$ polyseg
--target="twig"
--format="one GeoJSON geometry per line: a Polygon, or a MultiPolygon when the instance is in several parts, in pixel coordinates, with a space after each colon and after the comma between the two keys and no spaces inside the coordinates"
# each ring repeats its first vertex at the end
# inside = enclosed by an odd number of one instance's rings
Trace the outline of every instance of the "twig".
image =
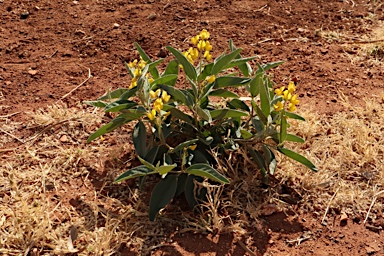
{"type": "Polygon", "coordinates": [[[66,98],[68,96],[76,90],[81,86],[87,82],[91,77],[91,72],[89,68],[87,68],[88,70],[88,77],[81,83],[69,92],[60,98],[62,99],[66,98]]]}
{"type": "Polygon", "coordinates": [[[237,239],[237,243],[248,253],[252,256],[258,256],[261,255],[257,252],[255,253],[251,250],[239,239],[237,239]]]}
{"type": "Polygon", "coordinates": [[[22,113],[20,111],[18,112],[12,113],[7,115],[1,116],[0,117],[1,118],[6,118],[10,117],[19,113],[22,113]]]}
{"type": "Polygon", "coordinates": [[[380,194],[384,193],[384,190],[381,191],[375,194],[372,201],[368,211],[366,215],[366,217],[363,223],[365,224],[369,216],[371,210],[377,198],[380,194]]]}
{"type": "Polygon", "coordinates": [[[340,43],[349,44],[367,44],[374,43],[383,42],[384,40],[384,39],[376,39],[378,40],[373,40],[357,41],[340,41],[340,43]]]}
{"type": "Polygon", "coordinates": [[[10,136],[18,141],[22,143],[26,143],[24,141],[12,134],[0,128],[0,131],[10,136]]]}
{"type": "Polygon", "coordinates": [[[51,58],[53,58],[56,54],[58,51],[57,49],[50,57],[51,58]]]}
{"type": "Polygon", "coordinates": [[[338,192],[340,188],[340,186],[335,192],[332,197],[328,203],[327,207],[322,219],[321,223],[324,223],[324,221],[328,212],[330,205],[333,200],[338,192]]]}

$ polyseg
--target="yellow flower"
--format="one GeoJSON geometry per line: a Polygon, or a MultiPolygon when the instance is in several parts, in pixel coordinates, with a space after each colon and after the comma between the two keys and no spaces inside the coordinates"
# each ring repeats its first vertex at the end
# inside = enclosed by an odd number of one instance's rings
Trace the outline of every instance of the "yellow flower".
{"type": "Polygon", "coordinates": [[[204,56],[208,62],[209,61],[212,59],[212,56],[209,51],[205,51],[204,56]]]}
{"type": "Polygon", "coordinates": [[[211,51],[212,50],[212,46],[209,41],[206,41],[205,48],[206,51],[211,51]]]}
{"type": "Polygon", "coordinates": [[[155,119],[154,118],[156,117],[156,110],[152,109],[150,113],[147,113],[147,116],[151,121],[155,119]]]}
{"type": "Polygon", "coordinates": [[[151,77],[149,79],[148,77],[148,82],[151,83],[155,80],[151,77]]]}
{"type": "Polygon", "coordinates": [[[188,60],[189,62],[193,63],[193,60],[191,54],[190,55],[189,51],[188,51],[184,53],[184,55],[188,60]]]}
{"type": "Polygon", "coordinates": [[[210,33],[205,29],[204,29],[200,32],[200,36],[202,40],[206,40],[209,39],[210,35],[210,33]]]}
{"type": "Polygon", "coordinates": [[[142,72],[141,73],[141,69],[138,69],[138,68],[134,70],[134,76],[136,77],[140,76],[142,72]]]}
{"type": "Polygon", "coordinates": [[[296,90],[296,89],[295,85],[293,81],[291,81],[288,86],[288,90],[292,95],[296,90]]]}
{"type": "Polygon", "coordinates": [[[154,105],[154,110],[156,110],[156,112],[160,113],[160,112],[163,107],[163,102],[161,98],[159,98],[155,100],[154,105]]]}
{"type": "Polygon", "coordinates": [[[210,82],[210,84],[214,82],[215,80],[215,75],[210,76],[206,77],[206,82],[207,80],[209,84],[210,82]]]}
{"type": "Polygon", "coordinates": [[[170,100],[171,96],[166,93],[168,92],[164,91],[163,90],[161,98],[164,103],[166,103],[170,100]]]}
{"type": "Polygon", "coordinates": [[[188,147],[188,148],[192,150],[192,151],[196,149],[197,145],[198,144],[195,144],[188,147]]]}
{"type": "Polygon", "coordinates": [[[293,95],[290,101],[293,105],[297,105],[301,102],[298,100],[297,99],[297,94],[296,94],[294,95],[293,95]]]}
{"type": "Polygon", "coordinates": [[[282,86],[282,87],[275,89],[275,94],[279,96],[281,96],[282,95],[285,88],[285,86],[282,86]]]}
{"type": "Polygon", "coordinates": [[[169,110],[168,112],[165,112],[162,116],[162,120],[164,121],[170,114],[169,110]]]}
{"type": "Polygon", "coordinates": [[[133,61],[128,63],[128,66],[131,68],[135,67],[137,63],[137,59],[136,59],[133,61]]]}
{"type": "Polygon", "coordinates": [[[289,108],[287,109],[291,112],[294,112],[297,108],[296,107],[293,103],[289,103],[289,108]]]}
{"type": "Polygon", "coordinates": [[[206,42],[202,40],[198,42],[197,47],[200,51],[201,50],[205,49],[206,45],[206,42]]]}
{"type": "Polygon", "coordinates": [[[287,101],[288,100],[290,100],[292,96],[290,92],[287,90],[286,89],[283,93],[283,99],[287,101]]]}
{"type": "Polygon", "coordinates": [[[191,38],[191,40],[192,44],[196,45],[198,42],[200,38],[199,34],[198,36],[197,34],[196,36],[191,38]]]}
{"type": "Polygon", "coordinates": [[[153,99],[157,98],[158,94],[156,94],[156,92],[152,90],[149,92],[149,94],[151,99],[153,99]]]}
{"type": "Polygon", "coordinates": [[[284,107],[283,103],[280,101],[278,101],[275,105],[274,103],[274,107],[273,105],[275,111],[281,111],[284,107]]]}
{"type": "Polygon", "coordinates": [[[199,52],[196,48],[192,48],[192,46],[189,50],[190,55],[193,61],[197,59],[199,54],[199,52]]]}

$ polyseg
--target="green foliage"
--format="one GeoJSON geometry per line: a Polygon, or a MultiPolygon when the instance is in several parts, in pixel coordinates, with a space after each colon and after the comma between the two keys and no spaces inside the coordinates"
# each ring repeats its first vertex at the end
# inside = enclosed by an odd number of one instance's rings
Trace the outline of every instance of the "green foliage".
{"type": "Polygon", "coordinates": [[[229,184],[230,180],[218,170],[226,170],[225,166],[220,166],[211,155],[213,149],[219,157],[225,157],[230,151],[247,152],[248,156],[259,169],[265,182],[274,174],[277,164],[275,152],[279,152],[316,171],[316,167],[305,157],[284,147],[284,141],[303,142],[302,138],[287,132],[289,125],[289,118],[306,121],[294,112],[298,103],[294,85],[290,83],[287,90],[283,87],[273,91],[273,84],[266,72],[283,62],[257,64],[255,71],[248,62],[253,61],[255,57],[244,58],[240,55],[241,49],[237,49],[230,39],[229,53],[223,53],[211,63],[209,33],[205,30],[193,38],[191,43],[198,48],[192,47],[185,53],[169,46],[167,48],[174,57],[166,66],[164,72],[160,73],[157,66],[162,60],[153,61],[137,43],[134,43],[142,60],[126,63],[126,67],[132,79],[129,88],[121,88],[108,93],[97,100],[85,102],[90,105],[104,108],[105,112],[116,112],[121,114],[89,136],[89,142],[129,122],[136,122],[131,134],[137,157],[142,164],[123,173],[114,182],[140,177],[145,184],[145,177],[149,175],[159,175],[159,181],[152,191],[149,208],[149,219],[154,220],[160,210],[170,203],[174,197],[184,194],[187,201],[192,208],[205,198],[205,188],[195,189],[205,179],[215,183],[229,184]],[[232,91],[232,87],[243,87],[249,94],[249,100],[245,101],[232,91]],[[186,86],[178,86],[180,70],[184,71],[186,86]],[[229,69],[239,70],[242,74],[230,73],[229,69]]]}

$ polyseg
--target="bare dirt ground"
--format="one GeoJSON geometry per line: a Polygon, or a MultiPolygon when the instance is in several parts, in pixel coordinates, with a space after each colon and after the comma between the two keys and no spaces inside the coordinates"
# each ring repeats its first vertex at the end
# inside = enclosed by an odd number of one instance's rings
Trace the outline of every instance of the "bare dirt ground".
{"type": "MultiPolygon", "coordinates": [[[[109,250],[86,247],[80,254],[87,255],[272,255],[384,255],[384,220],[380,210],[373,211],[376,219],[363,226],[364,219],[372,200],[361,203],[365,208],[359,212],[348,213],[349,206],[327,208],[327,203],[312,208],[300,198],[294,202],[285,201],[285,207],[271,210],[261,209],[257,220],[253,219],[240,236],[231,231],[219,233],[199,227],[186,229],[172,213],[165,219],[127,232],[124,239],[102,232],[115,224],[107,221],[105,209],[109,209],[109,217],[129,212],[125,206],[135,201],[145,204],[127,184],[111,185],[111,180],[126,169],[131,147],[118,144],[129,143],[127,139],[107,138],[92,149],[84,144],[87,136],[108,119],[81,102],[96,99],[110,89],[129,86],[130,80],[123,63],[138,58],[132,42],[138,42],[151,57],[163,56],[162,50],[167,45],[182,49],[187,48],[190,37],[205,28],[211,33],[214,58],[227,48],[229,37],[242,49],[242,56],[257,55],[260,63],[282,60],[286,62],[271,73],[278,87],[292,80],[296,82],[303,108],[308,109],[320,116],[330,118],[341,113],[348,113],[355,107],[366,107],[365,100],[370,99],[382,105],[384,101],[383,65],[384,51],[384,3],[380,1],[345,0],[337,1],[304,0],[250,1],[131,0],[27,1],[0,0],[0,114],[3,127],[0,133],[1,165],[18,170],[19,174],[3,174],[0,183],[0,227],[2,231],[1,252],[7,255],[54,255],[66,252],[52,242],[68,236],[70,226],[74,223],[82,228],[84,236],[79,235],[78,248],[89,243],[88,239],[106,243],[109,250]],[[52,236],[40,240],[32,239],[37,232],[23,228],[27,235],[8,239],[3,234],[11,234],[11,227],[19,224],[11,218],[22,219],[35,213],[26,206],[32,202],[25,199],[23,206],[27,209],[24,217],[6,213],[6,205],[19,202],[13,193],[14,186],[21,188],[25,183],[10,184],[11,176],[30,177],[27,170],[23,169],[24,159],[13,160],[13,156],[20,156],[21,146],[36,133],[44,134],[49,130],[55,139],[45,153],[28,158],[30,166],[47,166],[54,157],[49,150],[59,146],[65,153],[75,144],[76,159],[65,158],[54,166],[69,166],[65,179],[50,183],[48,171],[44,175],[44,200],[51,202],[49,219],[54,222],[52,236]],[[62,126],[64,130],[39,129],[32,125],[46,124],[39,115],[39,108],[45,109],[52,117],[59,112],[63,122],[54,124],[55,128],[62,126]],[[84,113],[80,123],[68,127],[63,125],[78,113],[84,113]],[[79,220],[72,219],[71,214],[56,210],[64,206],[80,215],[79,220]],[[84,159],[84,153],[97,151],[93,159],[84,159]],[[143,231],[143,227],[159,231],[151,235],[143,231]],[[65,110],[47,107],[55,104],[65,106],[65,110]],[[86,203],[95,197],[100,201],[95,205],[86,203]],[[322,222],[324,212],[328,213],[326,223],[322,222]],[[78,129],[77,136],[66,136],[78,129]],[[12,124],[17,124],[17,128],[5,128],[12,124]]],[[[339,190],[323,190],[330,203],[339,190]]],[[[373,194],[381,202],[378,192],[383,188],[380,182],[373,194]]],[[[125,222],[126,226],[136,226],[136,219],[125,222]]],[[[329,135],[339,128],[332,127],[325,132],[329,135]]],[[[48,135],[36,142],[47,143],[48,135]]],[[[32,220],[33,226],[41,220],[32,220]]],[[[384,143],[382,138],[375,143],[384,143]]],[[[382,167],[378,167],[377,172],[382,172],[382,167]]],[[[375,186],[369,182],[365,186],[375,186]]]]}

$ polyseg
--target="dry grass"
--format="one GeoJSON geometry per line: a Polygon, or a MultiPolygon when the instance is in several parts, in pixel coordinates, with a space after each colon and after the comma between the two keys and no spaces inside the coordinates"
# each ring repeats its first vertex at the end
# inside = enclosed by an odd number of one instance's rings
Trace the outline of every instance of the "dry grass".
{"type": "MultiPolygon", "coordinates": [[[[29,114],[27,129],[33,131],[29,141],[26,137],[23,144],[5,133],[2,148],[11,142],[21,145],[16,150],[0,153],[2,163],[0,170],[0,253],[4,255],[58,255],[77,251],[79,255],[111,255],[120,250],[133,250],[145,255],[171,237],[172,232],[233,232],[239,235],[247,233],[247,228],[258,221],[259,215],[291,208],[280,189],[281,185],[287,186],[302,197],[299,211],[316,212],[320,220],[329,204],[328,216],[343,211],[353,216],[365,217],[372,201],[384,185],[384,108],[383,99],[367,100],[366,106],[356,107],[345,101],[348,111],[330,116],[320,116],[311,111],[303,113],[308,122],[294,122],[293,129],[306,139],[306,143],[292,146],[312,160],[319,167],[319,172],[314,174],[303,167],[284,158],[279,160],[277,179],[270,188],[262,189],[260,180],[256,174],[257,170],[238,154],[227,159],[233,167],[226,170],[231,179],[231,185],[224,187],[205,184],[209,192],[208,202],[201,208],[205,215],[197,215],[187,211],[182,212],[178,206],[172,204],[155,223],[147,222],[148,192],[139,192],[137,184],[113,184],[113,179],[120,173],[128,168],[133,157],[129,135],[123,130],[116,131],[104,138],[86,145],[87,136],[102,122],[102,113],[80,108],[69,109],[61,104],[29,114]]],[[[374,203],[370,214],[371,222],[383,215],[384,200],[380,194],[374,203]]],[[[16,135],[23,125],[1,118],[0,129],[16,135]]]]}

